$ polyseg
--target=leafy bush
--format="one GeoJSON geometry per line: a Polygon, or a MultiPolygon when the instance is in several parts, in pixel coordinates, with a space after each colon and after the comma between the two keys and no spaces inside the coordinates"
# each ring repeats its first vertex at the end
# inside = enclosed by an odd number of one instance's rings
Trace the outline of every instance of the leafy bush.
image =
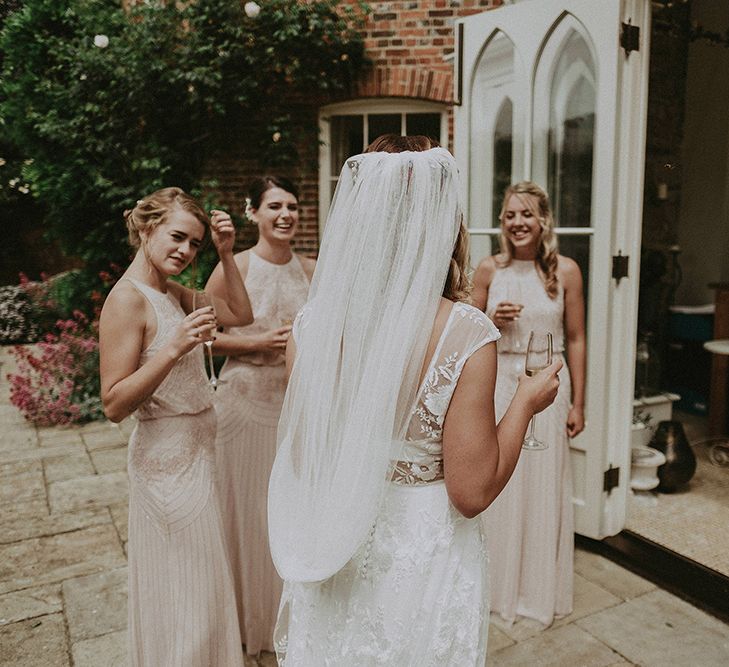
{"type": "Polygon", "coordinates": [[[34,317],[35,311],[32,300],[21,285],[0,287],[0,344],[33,342],[38,339],[39,327],[34,317]]]}
{"type": "Polygon", "coordinates": [[[45,209],[47,229],[68,254],[84,259],[91,275],[110,262],[125,263],[129,255],[120,214],[142,195],[172,183],[194,193],[204,189],[203,175],[206,162],[230,144],[231,128],[237,128],[265,163],[296,160],[297,138],[292,109],[304,101],[347,92],[363,64],[363,42],[357,29],[367,9],[339,6],[339,0],[268,0],[257,18],[246,17],[241,0],[210,0],[181,3],[151,0],[123,9],[120,0],[24,0],[22,7],[8,16],[0,36],[0,50],[3,58],[0,85],[0,119],[7,139],[24,151],[23,182],[45,209]]]}
{"type": "Polygon", "coordinates": [[[43,341],[34,346],[16,346],[13,350],[19,372],[8,375],[11,403],[17,407],[27,419],[40,426],[58,425],[82,422],[101,418],[103,414],[100,398],[100,382],[98,372],[98,342],[97,327],[80,312],[76,312],[71,319],[57,321],[55,333],[48,333],[43,341]]]}

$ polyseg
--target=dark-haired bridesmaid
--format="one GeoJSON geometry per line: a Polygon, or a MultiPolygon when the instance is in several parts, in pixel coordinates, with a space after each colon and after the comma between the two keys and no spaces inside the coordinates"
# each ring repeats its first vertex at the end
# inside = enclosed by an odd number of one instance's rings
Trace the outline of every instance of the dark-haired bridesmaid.
{"type": "MultiPolygon", "coordinates": [[[[235,260],[248,292],[255,317],[254,323],[244,327],[229,328],[217,335],[214,352],[228,357],[222,370],[215,400],[218,417],[216,451],[220,498],[234,580],[242,640],[249,655],[273,650],[273,633],[282,585],[271,560],[268,544],[267,515],[267,488],[276,448],[276,431],[286,386],[284,354],[294,317],[306,301],[316,261],[293,253],[291,244],[298,228],[298,188],[287,179],[276,175],[255,178],[249,187],[246,216],[258,229],[259,237],[255,247],[235,255],[235,260]]],[[[207,288],[213,295],[221,294],[226,289],[221,265],[212,272],[207,288]]]]}

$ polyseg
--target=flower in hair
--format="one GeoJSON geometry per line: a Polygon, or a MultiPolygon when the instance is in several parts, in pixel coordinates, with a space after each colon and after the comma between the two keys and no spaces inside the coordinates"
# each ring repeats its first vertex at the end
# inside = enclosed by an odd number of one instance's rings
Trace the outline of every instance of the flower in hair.
{"type": "Polygon", "coordinates": [[[246,218],[249,222],[253,222],[253,209],[251,200],[248,196],[245,199],[245,210],[244,214],[246,218]]]}
{"type": "Polygon", "coordinates": [[[144,200],[142,199],[140,199],[136,201],[136,205],[139,206],[141,206],[144,202],[144,200]]]}

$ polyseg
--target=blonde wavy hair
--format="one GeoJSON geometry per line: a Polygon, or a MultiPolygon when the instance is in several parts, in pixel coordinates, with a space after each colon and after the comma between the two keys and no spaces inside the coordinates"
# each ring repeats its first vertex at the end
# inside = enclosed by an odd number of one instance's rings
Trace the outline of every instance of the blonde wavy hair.
{"type": "MultiPolygon", "coordinates": [[[[464,226],[462,213],[457,211],[461,221],[459,230],[450,261],[448,273],[442,294],[444,298],[454,301],[468,301],[472,290],[472,286],[469,254],[469,234],[464,226]]],[[[407,151],[425,151],[441,146],[436,140],[424,135],[408,135],[386,134],[378,137],[366,148],[365,152],[388,152],[395,153],[407,151]]]]}
{"type": "Polygon", "coordinates": [[[499,218],[501,223],[500,246],[501,256],[496,260],[498,265],[503,267],[510,264],[514,255],[513,245],[509,240],[504,232],[504,218],[509,200],[512,195],[516,196],[523,205],[531,211],[540,224],[541,232],[535,262],[546,291],[549,297],[553,299],[557,297],[559,290],[557,271],[558,263],[558,241],[554,230],[555,224],[547,191],[529,180],[510,185],[505,191],[499,218]]]}

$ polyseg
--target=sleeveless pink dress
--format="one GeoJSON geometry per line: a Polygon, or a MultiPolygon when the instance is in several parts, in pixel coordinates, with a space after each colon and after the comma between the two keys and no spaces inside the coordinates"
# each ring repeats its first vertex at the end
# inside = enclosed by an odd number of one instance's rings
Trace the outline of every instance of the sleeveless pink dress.
{"type": "MultiPolygon", "coordinates": [[[[134,412],[138,422],[130,438],[128,466],[130,490],[128,559],[129,563],[129,662],[135,667],[206,667],[210,666],[241,667],[243,661],[230,568],[226,556],[222,525],[215,487],[214,446],[216,418],[212,403],[212,392],[204,371],[202,346],[198,346],[179,360],[153,394],[134,412]]],[[[157,320],[157,335],[139,359],[141,366],[167,343],[185,314],[177,300],[169,293],[162,293],[133,279],[128,279],[146,298],[153,307],[157,320]]]]}
{"type": "MultiPolygon", "coordinates": [[[[573,517],[569,447],[566,425],[571,399],[570,373],[565,365],[560,373],[560,387],[556,401],[536,417],[535,436],[550,446],[547,450],[522,452],[514,474],[503,491],[482,516],[490,549],[491,609],[510,622],[523,615],[549,626],[555,618],[567,615],[572,612],[573,570],[573,517]]],[[[513,260],[509,266],[497,269],[489,289],[487,313],[503,300],[521,303],[524,307],[518,321],[503,327],[498,345],[498,372],[495,396],[496,418],[501,419],[514,395],[520,374],[524,371],[526,347],[530,330],[553,333],[554,354],[562,354],[564,349],[564,296],[562,287],[554,300],[548,296],[533,261],[513,260]]]]}
{"type": "MultiPolygon", "coordinates": [[[[257,352],[227,358],[220,375],[222,382],[216,391],[215,405],[218,416],[218,434],[215,444],[222,510],[230,561],[232,566],[241,637],[248,654],[255,655],[262,650],[273,651],[273,634],[282,586],[272,562],[268,545],[267,514],[267,489],[276,449],[276,433],[287,382],[283,352],[257,352]]],[[[309,281],[298,256],[294,255],[288,263],[281,265],[270,263],[250,250],[248,271],[245,282],[255,319],[249,326],[229,329],[229,333],[249,335],[291,324],[308,297],[309,281]]]]}

